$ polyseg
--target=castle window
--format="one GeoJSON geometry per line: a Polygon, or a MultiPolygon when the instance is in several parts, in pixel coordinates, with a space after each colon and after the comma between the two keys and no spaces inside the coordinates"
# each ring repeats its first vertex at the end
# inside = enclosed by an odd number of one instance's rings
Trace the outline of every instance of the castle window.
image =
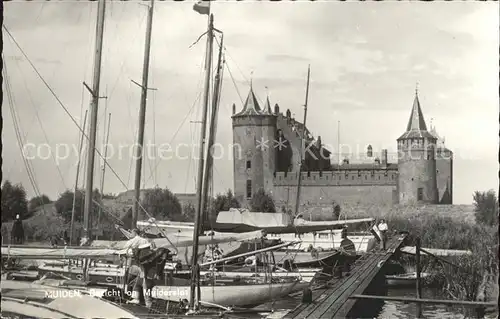
{"type": "Polygon", "coordinates": [[[251,199],[252,197],[252,182],[251,180],[247,180],[246,185],[246,195],[247,199],[251,199]]]}
{"type": "Polygon", "coordinates": [[[247,161],[246,162],[246,167],[247,169],[251,169],[251,161],[249,160],[247,161]]]}
{"type": "Polygon", "coordinates": [[[394,175],[391,176],[393,181],[395,179],[395,175],[394,175]]]}
{"type": "Polygon", "coordinates": [[[341,180],[342,179],[342,175],[339,175],[339,180],[341,180]]]}
{"type": "Polygon", "coordinates": [[[367,176],[365,174],[365,180],[367,180],[367,176]]]}
{"type": "Polygon", "coordinates": [[[417,200],[419,201],[423,200],[423,188],[418,188],[417,191],[417,200]]]}
{"type": "Polygon", "coordinates": [[[380,179],[380,174],[378,177],[379,181],[380,179]]]}
{"type": "Polygon", "coordinates": [[[354,176],[352,176],[352,180],[354,180],[354,176]]]}

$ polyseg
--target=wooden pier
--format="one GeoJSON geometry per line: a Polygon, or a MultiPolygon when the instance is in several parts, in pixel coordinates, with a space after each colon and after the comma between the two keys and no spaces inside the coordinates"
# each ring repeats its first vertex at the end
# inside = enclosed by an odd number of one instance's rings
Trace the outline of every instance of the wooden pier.
{"type": "Polygon", "coordinates": [[[362,256],[352,265],[349,275],[339,279],[333,279],[327,289],[326,287],[310,304],[304,303],[299,305],[284,317],[288,319],[297,318],[346,318],[351,309],[357,301],[350,296],[362,294],[373,280],[385,262],[391,258],[394,253],[402,247],[407,234],[394,235],[387,243],[387,251],[381,251],[377,249],[362,256]]]}

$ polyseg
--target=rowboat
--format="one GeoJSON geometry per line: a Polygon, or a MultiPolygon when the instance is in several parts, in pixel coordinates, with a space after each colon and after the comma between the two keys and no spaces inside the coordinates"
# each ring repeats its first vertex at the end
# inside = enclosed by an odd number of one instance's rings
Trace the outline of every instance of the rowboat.
{"type": "MultiPolygon", "coordinates": [[[[392,275],[387,275],[385,276],[386,280],[386,285],[388,286],[395,287],[399,287],[412,286],[416,285],[416,272],[411,272],[409,273],[400,274],[392,275]]],[[[420,277],[423,281],[425,284],[425,280],[429,278],[431,274],[423,272],[425,273],[420,273],[420,277]]]]}

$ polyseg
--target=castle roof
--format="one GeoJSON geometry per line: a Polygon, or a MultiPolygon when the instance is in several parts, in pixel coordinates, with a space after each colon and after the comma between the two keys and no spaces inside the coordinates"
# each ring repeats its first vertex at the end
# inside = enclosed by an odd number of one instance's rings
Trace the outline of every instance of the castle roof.
{"type": "Polygon", "coordinates": [[[234,115],[235,116],[242,116],[257,115],[261,115],[261,109],[258,102],[253,90],[252,85],[251,87],[246,100],[243,107],[242,111],[234,115]]]}
{"type": "Polygon", "coordinates": [[[269,98],[269,96],[267,96],[265,104],[263,110],[260,112],[264,115],[273,115],[273,113],[271,109],[269,98]]]}
{"type": "Polygon", "coordinates": [[[437,139],[431,133],[427,131],[427,127],[425,121],[418,97],[418,93],[416,92],[411,112],[409,120],[407,125],[406,132],[399,137],[398,140],[404,139],[419,138],[426,138],[434,140],[437,139]]]}

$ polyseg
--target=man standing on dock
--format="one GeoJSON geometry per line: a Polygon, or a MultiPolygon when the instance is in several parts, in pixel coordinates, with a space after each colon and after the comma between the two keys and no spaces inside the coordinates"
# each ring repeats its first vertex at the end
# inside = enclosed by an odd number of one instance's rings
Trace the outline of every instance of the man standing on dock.
{"type": "Polygon", "coordinates": [[[19,214],[16,214],[16,219],[13,224],[11,232],[11,236],[14,244],[23,244],[24,240],[24,230],[22,221],[19,214]]]}
{"type": "Polygon", "coordinates": [[[381,219],[379,224],[378,227],[379,230],[381,234],[381,245],[383,250],[386,250],[387,235],[388,227],[384,219],[381,219]]]}

